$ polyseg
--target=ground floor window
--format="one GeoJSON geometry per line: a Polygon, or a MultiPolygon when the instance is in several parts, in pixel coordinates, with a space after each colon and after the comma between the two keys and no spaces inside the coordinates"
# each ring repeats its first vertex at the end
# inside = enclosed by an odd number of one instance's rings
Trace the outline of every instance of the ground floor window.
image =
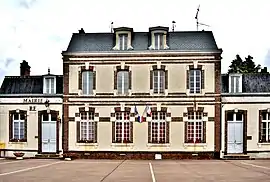
{"type": "Polygon", "coordinates": [[[80,142],[90,143],[94,143],[96,142],[97,134],[97,122],[94,121],[94,117],[95,113],[93,112],[81,112],[80,114],[80,118],[81,120],[77,122],[78,140],[80,142]]]}
{"type": "Polygon", "coordinates": [[[26,142],[27,140],[27,118],[26,111],[22,111],[20,110],[18,111],[10,111],[10,115],[9,132],[9,137],[11,142],[26,142]]]}
{"type": "Polygon", "coordinates": [[[130,112],[126,111],[122,112],[123,111],[119,111],[115,113],[116,119],[116,120],[113,124],[114,142],[117,143],[132,143],[132,136],[133,128],[133,124],[130,120],[130,112]]]}
{"type": "Polygon", "coordinates": [[[270,113],[264,112],[262,112],[261,117],[261,133],[260,142],[270,142],[270,113]]]}
{"type": "Polygon", "coordinates": [[[191,111],[189,112],[188,113],[188,121],[185,123],[186,127],[186,133],[185,131],[186,139],[186,143],[203,143],[204,126],[204,123],[202,119],[202,112],[200,112],[194,111],[196,112],[191,111]]]}
{"type": "Polygon", "coordinates": [[[166,121],[166,112],[152,112],[151,116],[152,118],[152,119],[149,123],[148,121],[149,129],[149,137],[150,135],[149,141],[150,139],[149,143],[168,143],[168,135],[169,133],[168,128],[169,124],[166,121]]]}

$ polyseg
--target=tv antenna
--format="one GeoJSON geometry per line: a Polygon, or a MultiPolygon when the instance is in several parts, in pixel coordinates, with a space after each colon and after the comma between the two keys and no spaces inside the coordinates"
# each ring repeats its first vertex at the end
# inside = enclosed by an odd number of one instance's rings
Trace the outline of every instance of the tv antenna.
{"type": "Polygon", "coordinates": [[[172,22],[172,31],[173,33],[176,26],[175,23],[177,22],[173,21],[172,22]]]}
{"type": "Polygon", "coordinates": [[[200,4],[197,9],[197,12],[195,17],[196,21],[197,32],[199,29],[199,27],[200,25],[209,27],[211,26],[203,23],[200,23],[199,20],[199,15],[198,17],[200,9],[200,4]]]}
{"type": "Polygon", "coordinates": [[[111,33],[113,33],[113,23],[112,21],[110,26],[111,30],[111,33]]]}

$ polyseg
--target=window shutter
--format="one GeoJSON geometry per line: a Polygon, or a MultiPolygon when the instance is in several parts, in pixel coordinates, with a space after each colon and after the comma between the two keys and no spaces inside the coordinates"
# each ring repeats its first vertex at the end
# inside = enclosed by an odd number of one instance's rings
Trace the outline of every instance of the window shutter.
{"type": "Polygon", "coordinates": [[[77,142],[81,141],[80,140],[80,122],[78,120],[76,124],[77,125],[77,129],[76,127],[77,133],[77,142]]]}
{"type": "Polygon", "coordinates": [[[10,141],[13,137],[13,120],[12,116],[13,116],[12,112],[9,112],[9,139],[10,141]]]}
{"type": "Polygon", "coordinates": [[[80,89],[81,91],[82,87],[82,71],[79,71],[78,74],[78,89],[80,89]]]}
{"type": "Polygon", "coordinates": [[[263,111],[259,110],[259,139],[258,143],[262,143],[259,141],[262,140],[261,131],[262,125],[261,127],[262,123],[262,112],[263,111]]]}
{"type": "Polygon", "coordinates": [[[116,91],[117,87],[117,71],[114,71],[114,88],[116,91]]]}
{"type": "Polygon", "coordinates": [[[187,70],[186,73],[186,89],[189,89],[189,70],[187,70]]]}
{"type": "Polygon", "coordinates": [[[94,139],[94,143],[97,143],[97,133],[98,135],[97,130],[97,124],[99,123],[95,122],[94,123],[94,130],[95,128],[94,132],[95,134],[94,139]]]}
{"type": "Polygon", "coordinates": [[[130,122],[130,140],[132,144],[133,142],[133,122],[130,122]]]}
{"type": "Polygon", "coordinates": [[[206,121],[203,121],[203,138],[202,143],[206,143],[206,121]]]}
{"type": "Polygon", "coordinates": [[[188,143],[188,122],[184,122],[185,128],[184,134],[185,136],[185,143],[188,143]]]}
{"type": "Polygon", "coordinates": [[[150,74],[150,89],[153,89],[153,71],[151,69],[150,74]]]}
{"type": "Polygon", "coordinates": [[[115,122],[112,122],[112,143],[115,143],[115,122]]]}
{"type": "Polygon", "coordinates": [[[96,88],[96,71],[93,71],[93,90],[97,89],[96,88]]]}
{"type": "Polygon", "coordinates": [[[168,89],[168,70],[165,70],[165,89],[168,89]]]}
{"type": "Polygon", "coordinates": [[[148,143],[151,143],[152,139],[151,141],[151,122],[148,122],[148,143]]]}
{"type": "Polygon", "coordinates": [[[27,142],[27,111],[24,111],[20,114],[24,115],[24,138],[27,142]]]}
{"type": "Polygon", "coordinates": [[[205,75],[204,70],[201,70],[201,89],[204,89],[205,87],[205,75]]]}
{"type": "Polygon", "coordinates": [[[129,89],[132,89],[132,73],[133,72],[129,71],[128,80],[129,78],[129,89]]]}
{"type": "Polygon", "coordinates": [[[169,138],[170,140],[170,122],[166,122],[166,141],[164,142],[169,143],[170,142],[169,138]]]}

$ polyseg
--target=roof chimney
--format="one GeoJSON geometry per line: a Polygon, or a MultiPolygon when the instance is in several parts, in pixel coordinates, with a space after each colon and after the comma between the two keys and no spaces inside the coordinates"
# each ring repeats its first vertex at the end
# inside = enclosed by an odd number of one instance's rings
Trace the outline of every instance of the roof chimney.
{"type": "Polygon", "coordinates": [[[21,77],[30,76],[30,68],[32,68],[28,65],[28,61],[27,63],[24,59],[22,63],[20,63],[20,75],[21,77]]]}
{"type": "Polygon", "coordinates": [[[85,33],[84,29],[82,27],[79,31],[79,34],[85,33]]]}

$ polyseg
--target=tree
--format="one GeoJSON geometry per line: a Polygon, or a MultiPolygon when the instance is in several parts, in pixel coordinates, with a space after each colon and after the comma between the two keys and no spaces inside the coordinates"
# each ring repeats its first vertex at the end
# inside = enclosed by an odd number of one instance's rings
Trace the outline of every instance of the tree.
{"type": "Polygon", "coordinates": [[[260,69],[261,71],[261,66],[259,63],[257,66],[253,60],[253,57],[249,55],[245,59],[245,61],[243,61],[241,57],[238,55],[236,55],[236,59],[234,59],[229,67],[228,73],[259,73],[260,69]]]}

